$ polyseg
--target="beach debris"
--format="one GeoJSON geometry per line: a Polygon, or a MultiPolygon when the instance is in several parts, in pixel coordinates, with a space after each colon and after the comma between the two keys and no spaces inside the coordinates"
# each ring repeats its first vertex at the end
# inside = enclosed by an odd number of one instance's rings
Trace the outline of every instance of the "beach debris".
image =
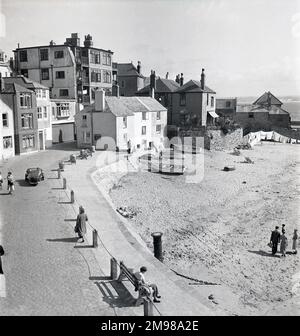
{"type": "Polygon", "coordinates": [[[242,154],[241,153],[239,149],[235,148],[234,148],[233,152],[229,153],[232,155],[238,156],[242,154]]]}
{"type": "Polygon", "coordinates": [[[247,149],[245,150],[249,149],[252,149],[251,145],[248,143],[246,144],[241,144],[235,147],[238,149],[247,149]]]}
{"type": "Polygon", "coordinates": [[[249,163],[254,164],[254,160],[253,162],[249,157],[245,157],[244,161],[241,162],[244,163],[249,163]]]}
{"type": "Polygon", "coordinates": [[[226,171],[231,171],[235,170],[235,167],[233,166],[225,166],[223,170],[226,171]]]}
{"type": "Polygon", "coordinates": [[[215,298],[213,294],[210,294],[208,297],[209,300],[214,300],[215,298]]]}
{"type": "Polygon", "coordinates": [[[123,217],[128,218],[132,218],[137,215],[136,212],[130,209],[125,206],[126,207],[120,207],[116,209],[123,217]]]}
{"type": "Polygon", "coordinates": [[[244,181],[241,183],[245,184],[248,182],[244,181]]]}

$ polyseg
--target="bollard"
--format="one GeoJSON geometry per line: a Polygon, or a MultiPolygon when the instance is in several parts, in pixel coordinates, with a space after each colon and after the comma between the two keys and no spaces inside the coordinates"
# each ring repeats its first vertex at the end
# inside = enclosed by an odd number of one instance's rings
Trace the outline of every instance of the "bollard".
{"type": "Polygon", "coordinates": [[[63,178],[63,189],[66,189],[66,178],[63,178]]]}
{"type": "Polygon", "coordinates": [[[69,201],[73,204],[75,201],[74,196],[74,192],[75,191],[71,190],[70,195],[71,201],[69,201]]]}
{"type": "Polygon", "coordinates": [[[111,278],[112,280],[116,280],[118,276],[117,277],[118,270],[117,266],[118,268],[117,262],[115,258],[111,258],[111,278]]]}
{"type": "Polygon", "coordinates": [[[98,243],[97,230],[94,229],[93,232],[93,248],[97,248],[98,247],[98,243]]]}
{"type": "Polygon", "coordinates": [[[61,177],[61,171],[58,167],[57,173],[58,171],[58,179],[62,178],[61,177]]]}
{"type": "Polygon", "coordinates": [[[144,299],[144,316],[153,316],[153,302],[149,299],[144,299]]]}
{"type": "Polygon", "coordinates": [[[156,258],[162,262],[163,262],[162,249],[162,240],[161,238],[163,234],[160,232],[155,232],[150,235],[153,237],[154,253],[154,255],[156,258]]]}

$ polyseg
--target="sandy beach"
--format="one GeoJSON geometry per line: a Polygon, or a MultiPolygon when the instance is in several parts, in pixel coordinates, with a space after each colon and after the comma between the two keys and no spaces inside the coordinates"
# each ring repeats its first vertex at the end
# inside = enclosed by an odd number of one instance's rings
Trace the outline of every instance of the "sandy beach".
{"type": "Polygon", "coordinates": [[[289,251],[292,245],[292,236],[294,228],[300,229],[299,215],[300,175],[299,163],[300,159],[300,147],[296,145],[263,142],[252,150],[242,150],[240,156],[235,156],[227,152],[217,151],[213,152],[205,151],[205,174],[202,183],[186,183],[185,176],[174,176],[142,171],[125,175],[112,173],[113,179],[107,175],[102,177],[98,182],[111,187],[110,196],[115,207],[126,207],[137,213],[129,222],[151,250],[153,249],[151,233],[155,231],[162,231],[163,237],[164,263],[177,272],[195,280],[186,279],[187,286],[194,286],[205,296],[213,295],[212,303],[231,315],[300,315],[299,280],[299,255],[288,254],[286,258],[273,257],[268,246],[271,232],[276,225],[286,224],[289,251]],[[222,170],[225,165],[234,165],[236,170],[226,172],[222,170]],[[250,157],[254,164],[242,163],[245,156],[250,157]],[[196,280],[205,281],[212,284],[204,285],[196,280]]]}

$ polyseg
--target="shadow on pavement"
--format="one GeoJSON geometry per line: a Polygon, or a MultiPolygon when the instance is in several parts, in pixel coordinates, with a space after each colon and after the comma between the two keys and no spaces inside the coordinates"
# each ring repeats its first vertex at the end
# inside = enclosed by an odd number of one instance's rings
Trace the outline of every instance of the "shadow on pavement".
{"type": "Polygon", "coordinates": [[[20,186],[25,187],[34,187],[37,185],[32,185],[27,182],[23,179],[18,179],[14,181],[20,186]]]}
{"type": "Polygon", "coordinates": [[[75,221],[76,223],[76,218],[74,219],[64,219],[65,222],[74,222],[75,221]]]}
{"type": "Polygon", "coordinates": [[[131,307],[135,306],[135,304],[136,300],[134,299],[130,293],[123,284],[115,280],[111,280],[113,281],[103,282],[95,282],[95,283],[101,292],[104,301],[109,304],[112,308],[116,307],[120,308],[125,307],[131,307]],[[117,295],[114,295],[110,288],[108,287],[112,287],[115,291],[117,295]]]}
{"type": "Polygon", "coordinates": [[[95,246],[91,245],[77,245],[73,247],[79,249],[89,248],[93,248],[95,246]]]}
{"type": "Polygon", "coordinates": [[[78,239],[77,237],[71,237],[69,238],[60,238],[50,239],[46,239],[47,241],[52,242],[59,242],[72,243],[76,243],[78,239]]]}
{"type": "Polygon", "coordinates": [[[264,250],[254,251],[248,250],[248,252],[256,254],[263,256],[270,257],[275,257],[280,258],[280,256],[278,255],[273,255],[270,253],[263,251],[264,250]]]}
{"type": "Polygon", "coordinates": [[[69,201],[64,202],[66,201],[62,201],[60,202],[56,202],[59,204],[73,204],[71,203],[73,202],[69,201]]]}
{"type": "Polygon", "coordinates": [[[90,276],[89,279],[90,280],[102,281],[107,280],[111,280],[111,277],[109,276],[90,276]]]}

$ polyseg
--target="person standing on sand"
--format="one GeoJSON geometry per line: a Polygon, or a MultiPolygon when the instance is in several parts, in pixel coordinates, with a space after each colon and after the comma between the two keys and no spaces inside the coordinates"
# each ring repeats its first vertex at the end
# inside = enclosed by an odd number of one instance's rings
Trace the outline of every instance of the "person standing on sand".
{"type": "Polygon", "coordinates": [[[76,220],[76,225],[74,229],[74,231],[78,234],[79,238],[78,237],[78,242],[84,242],[84,237],[86,233],[86,221],[88,221],[88,218],[83,207],[81,205],[79,208],[79,213],[76,220]]]}
{"type": "Polygon", "coordinates": [[[271,246],[272,244],[272,255],[275,255],[277,252],[278,244],[280,241],[280,235],[281,237],[279,230],[278,231],[279,227],[280,226],[276,226],[274,231],[272,231],[270,241],[271,246]]]}
{"type": "Polygon", "coordinates": [[[284,229],[281,236],[280,251],[282,253],[281,257],[286,257],[286,250],[288,245],[288,241],[286,235],[285,237],[285,232],[284,229]]]}
{"type": "Polygon", "coordinates": [[[294,228],[293,240],[292,249],[295,254],[297,254],[297,245],[298,235],[297,231],[299,230],[295,229],[294,228]]]}

